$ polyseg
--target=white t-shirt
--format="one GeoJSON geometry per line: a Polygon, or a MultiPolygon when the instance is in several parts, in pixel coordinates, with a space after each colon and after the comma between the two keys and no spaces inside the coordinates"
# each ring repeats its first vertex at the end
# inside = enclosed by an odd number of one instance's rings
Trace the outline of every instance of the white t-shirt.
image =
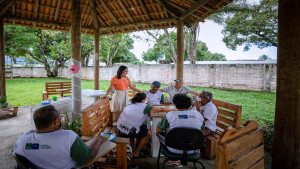
{"type": "Polygon", "coordinates": [[[217,128],[216,124],[217,116],[218,113],[217,108],[212,102],[208,102],[205,106],[201,106],[200,109],[200,111],[203,111],[203,115],[207,120],[205,122],[205,127],[209,128],[210,130],[215,131],[217,128]]]}
{"type": "Polygon", "coordinates": [[[14,152],[25,157],[35,165],[38,167],[46,169],[52,169],[56,168],[65,169],[69,169],[76,166],[76,162],[71,158],[71,147],[78,135],[72,131],[68,130],[58,130],[53,132],[43,133],[38,133],[34,130],[30,130],[19,137],[15,144],[14,148],[14,152]]]}
{"type": "Polygon", "coordinates": [[[154,106],[148,105],[145,103],[136,103],[134,104],[130,103],[124,108],[117,122],[117,128],[123,133],[128,134],[131,132],[133,132],[138,133],[140,130],[140,128],[146,119],[148,115],[153,107],[154,106]]]}
{"type": "MultiPolygon", "coordinates": [[[[176,111],[168,112],[161,122],[159,122],[157,126],[160,130],[165,130],[168,126],[168,130],[178,127],[186,127],[193,128],[201,130],[201,128],[203,124],[204,119],[202,115],[197,111],[193,110],[187,110],[183,111],[176,111]]],[[[169,150],[174,153],[181,154],[184,152],[182,150],[178,150],[170,147],[168,147],[169,150]]],[[[194,150],[190,150],[192,151],[188,151],[189,154],[194,153],[194,150]]]]}
{"type": "Polygon", "coordinates": [[[143,92],[147,95],[148,101],[148,103],[152,105],[157,105],[161,104],[162,97],[162,93],[159,91],[158,91],[155,93],[151,93],[150,90],[143,92]]]}
{"type": "Polygon", "coordinates": [[[178,91],[175,87],[175,85],[170,85],[162,89],[164,93],[165,92],[169,94],[169,99],[167,100],[171,103],[173,103],[173,101],[172,101],[175,95],[179,93],[183,94],[187,94],[191,92],[193,90],[191,89],[185,85],[183,85],[178,91]]]}

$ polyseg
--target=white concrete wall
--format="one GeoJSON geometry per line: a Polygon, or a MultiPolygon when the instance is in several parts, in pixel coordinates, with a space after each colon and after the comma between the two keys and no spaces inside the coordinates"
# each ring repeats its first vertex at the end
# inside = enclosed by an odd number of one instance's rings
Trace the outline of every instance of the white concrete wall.
{"type": "MultiPolygon", "coordinates": [[[[184,65],[184,83],[190,86],[212,87],[226,89],[235,89],[261,91],[276,91],[276,74],[277,64],[275,59],[271,61],[247,61],[207,62],[203,62],[200,64],[193,65],[187,64],[184,65]]],[[[176,76],[176,65],[172,64],[150,64],[140,65],[124,64],[129,67],[129,72],[128,76],[132,82],[150,83],[156,80],[164,84],[172,83],[176,76]]],[[[13,73],[14,77],[47,77],[44,68],[14,68],[13,73]]],[[[110,80],[115,75],[120,64],[116,64],[111,67],[100,67],[100,80],[110,80]]],[[[83,79],[94,80],[94,67],[82,67],[82,75],[83,79]]],[[[59,70],[59,77],[67,78],[68,71],[67,67],[59,70]]]]}

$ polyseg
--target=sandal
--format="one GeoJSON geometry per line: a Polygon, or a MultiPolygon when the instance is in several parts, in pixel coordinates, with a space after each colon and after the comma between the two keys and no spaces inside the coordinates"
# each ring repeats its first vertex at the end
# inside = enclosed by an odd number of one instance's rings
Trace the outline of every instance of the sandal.
{"type": "Polygon", "coordinates": [[[183,166],[180,162],[176,161],[172,161],[168,160],[165,164],[168,166],[173,166],[178,168],[182,168],[183,166]]]}

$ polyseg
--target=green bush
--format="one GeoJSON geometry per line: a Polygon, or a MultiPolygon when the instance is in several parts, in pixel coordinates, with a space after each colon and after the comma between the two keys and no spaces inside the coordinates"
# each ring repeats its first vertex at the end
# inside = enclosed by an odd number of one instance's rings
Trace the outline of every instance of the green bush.
{"type": "Polygon", "coordinates": [[[5,95],[4,97],[0,97],[0,103],[6,103],[7,99],[7,97],[5,95]]]}
{"type": "Polygon", "coordinates": [[[263,127],[262,126],[263,131],[264,141],[265,151],[271,154],[272,152],[272,148],[274,133],[274,122],[272,121],[267,121],[263,127]]]}
{"type": "Polygon", "coordinates": [[[68,118],[67,112],[65,112],[67,120],[67,124],[66,122],[65,126],[67,130],[71,130],[78,134],[79,135],[81,135],[81,125],[80,121],[81,117],[80,116],[76,119],[71,122],[70,121],[69,116],[68,118]]]}

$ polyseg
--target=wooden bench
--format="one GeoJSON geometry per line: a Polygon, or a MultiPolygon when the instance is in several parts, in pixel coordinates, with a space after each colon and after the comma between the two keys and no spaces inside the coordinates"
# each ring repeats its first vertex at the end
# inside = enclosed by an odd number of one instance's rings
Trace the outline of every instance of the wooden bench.
{"type": "Polygon", "coordinates": [[[42,99],[44,100],[48,100],[50,94],[51,95],[60,95],[62,98],[63,94],[67,94],[71,93],[72,89],[72,83],[70,82],[46,82],[45,85],[45,90],[47,91],[43,91],[42,99]],[[63,92],[59,91],[55,91],[58,89],[65,89],[68,90],[63,92]]]}
{"type": "Polygon", "coordinates": [[[264,169],[265,167],[264,141],[263,137],[263,133],[262,129],[258,128],[258,123],[252,120],[251,121],[247,121],[244,125],[238,128],[229,128],[225,130],[222,134],[220,139],[218,143],[217,151],[216,164],[216,169],[245,169],[243,168],[252,169],[264,169]]]}
{"type": "MultiPolygon", "coordinates": [[[[93,104],[81,111],[82,115],[82,135],[84,135],[80,138],[84,141],[88,140],[92,137],[96,135],[100,135],[100,133],[105,133],[109,132],[111,133],[115,133],[117,132],[117,128],[112,126],[112,114],[110,110],[110,105],[109,98],[105,98],[107,99],[99,100],[97,103],[93,104]]],[[[100,163],[101,168],[106,167],[110,168],[114,167],[127,169],[127,144],[129,144],[129,138],[127,138],[117,137],[113,142],[117,144],[116,165],[112,166],[111,164],[106,164],[100,163]]]]}
{"type": "Polygon", "coordinates": [[[218,100],[213,99],[212,101],[215,106],[217,107],[218,111],[217,121],[216,124],[218,128],[215,134],[211,136],[206,137],[206,142],[205,155],[208,159],[212,159],[216,157],[216,153],[217,143],[219,139],[220,141],[220,137],[224,130],[230,127],[239,128],[237,127],[241,126],[242,108],[241,106],[233,104],[218,100]]]}
{"type": "Polygon", "coordinates": [[[0,115],[7,114],[9,114],[13,116],[17,116],[18,108],[18,107],[10,105],[9,105],[5,108],[0,108],[0,115]]]}

